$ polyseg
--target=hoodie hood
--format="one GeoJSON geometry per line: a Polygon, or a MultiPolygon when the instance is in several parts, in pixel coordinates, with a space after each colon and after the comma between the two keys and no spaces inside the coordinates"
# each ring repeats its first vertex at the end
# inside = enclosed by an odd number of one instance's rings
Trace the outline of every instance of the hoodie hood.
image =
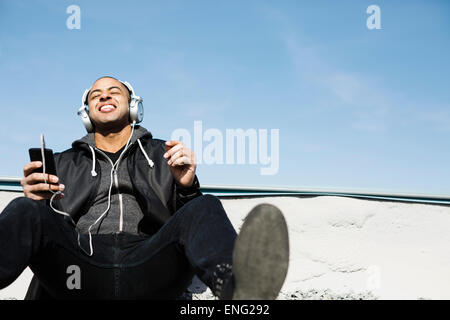
{"type": "MultiPolygon", "coordinates": [[[[72,147],[76,149],[79,148],[88,147],[90,146],[95,148],[96,146],[94,137],[94,133],[88,133],[88,134],[72,143],[72,147]]],[[[138,140],[138,139],[143,140],[152,138],[152,134],[144,128],[140,126],[136,125],[135,128],[133,135],[130,141],[130,144],[132,144],[138,140]]]]}
{"type": "MultiPolygon", "coordinates": [[[[81,149],[90,150],[92,157],[92,168],[91,173],[92,177],[97,176],[96,165],[96,159],[95,150],[94,150],[96,146],[95,142],[94,133],[89,133],[82,138],[77,140],[72,143],[72,147],[75,149],[81,149]]],[[[152,138],[152,134],[144,128],[140,126],[135,126],[130,140],[127,148],[135,142],[137,141],[141,151],[144,155],[150,167],[153,168],[154,164],[153,160],[149,158],[148,154],[147,154],[142,145],[141,140],[146,140],[152,138]]],[[[126,150],[121,153],[123,154],[126,150]]]]}

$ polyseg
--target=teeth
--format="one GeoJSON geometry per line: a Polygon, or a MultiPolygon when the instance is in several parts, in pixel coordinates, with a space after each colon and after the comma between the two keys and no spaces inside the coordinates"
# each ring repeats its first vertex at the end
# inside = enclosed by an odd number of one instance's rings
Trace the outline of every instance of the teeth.
{"type": "Polygon", "coordinates": [[[101,111],[105,111],[113,109],[115,107],[112,105],[104,105],[106,106],[102,106],[100,109],[101,111]]]}

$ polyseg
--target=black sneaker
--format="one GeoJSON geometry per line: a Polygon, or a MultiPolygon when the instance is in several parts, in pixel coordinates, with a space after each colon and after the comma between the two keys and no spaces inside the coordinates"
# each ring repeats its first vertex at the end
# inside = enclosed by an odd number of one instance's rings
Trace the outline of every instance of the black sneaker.
{"type": "Polygon", "coordinates": [[[276,299],[285,280],[288,268],[289,260],[289,242],[287,225],[284,217],[281,211],[275,206],[268,204],[260,204],[251,210],[247,216],[237,237],[234,249],[233,256],[232,276],[233,280],[233,289],[232,300],[271,300],[276,299]]]}

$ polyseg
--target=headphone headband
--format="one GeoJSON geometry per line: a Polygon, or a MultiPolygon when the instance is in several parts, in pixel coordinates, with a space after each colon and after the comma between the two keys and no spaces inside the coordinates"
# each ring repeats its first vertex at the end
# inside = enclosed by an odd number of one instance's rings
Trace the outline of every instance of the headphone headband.
{"type": "MultiPolygon", "coordinates": [[[[120,82],[126,87],[129,92],[130,96],[129,109],[129,117],[130,123],[138,123],[142,122],[144,113],[143,112],[143,99],[135,94],[134,90],[130,83],[123,81],[117,80],[120,82]]],[[[94,127],[89,117],[88,98],[91,89],[86,89],[83,94],[82,99],[82,106],[78,110],[77,114],[80,116],[83,123],[85,127],[88,132],[94,132],[94,127]]]]}
{"type": "MultiPolygon", "coordinates": [[[[122,83],[127,89],[129,91],[130,97],[131,99],[134,95],[135,96],[134,90],[130,83],[126,81],[124,81],[116,80],[122,83]]],[[[88,96],[92,88],[85,90],[82,97],[82,105],[88,106],[88,96]]]]}

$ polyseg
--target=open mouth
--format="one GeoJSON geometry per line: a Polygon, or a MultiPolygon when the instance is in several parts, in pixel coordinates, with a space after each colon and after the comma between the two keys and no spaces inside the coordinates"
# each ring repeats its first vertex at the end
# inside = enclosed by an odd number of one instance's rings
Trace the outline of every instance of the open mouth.
{"type": "Polygon", "coordinates": [[[104,105],[99,108],[100,112],[104,112],[105,113],[113,111],[116,107],[115,106],[111,104],[106,104],[108,105],[104,105]]]}

